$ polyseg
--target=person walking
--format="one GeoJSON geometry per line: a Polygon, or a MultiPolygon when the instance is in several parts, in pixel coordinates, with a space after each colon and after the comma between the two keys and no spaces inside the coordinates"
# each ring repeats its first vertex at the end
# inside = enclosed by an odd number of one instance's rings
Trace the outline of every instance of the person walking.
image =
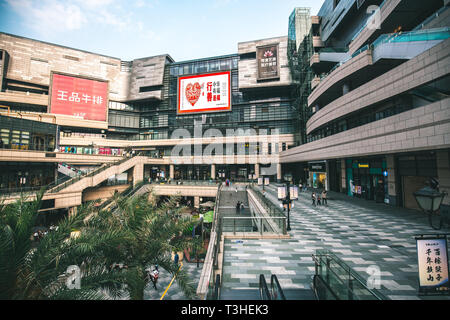
{"type": "Polygon", "coordinates": [[[317,194],[317,205],[321,205],[321,195],[319,194],[317,194]]]}
{"type": "Polygon", "coordinates": [[[245,208],[245,206],[243,202],[240,204],[240,207],[241,213],[244,212],[245,208]]]}
{"type": "Polygon", "coordinates": [[[313,192],[311,197],[312,201],[312,205],[316,206],[316,196],[315,192],[313,192]]]}
{"type": "Polygon", "coordinates": [[[179,256],[177,252],[176,252],[174,256],[174,263],[177,267],[179,263],[179,256]]]}
{"type": "Polygon", "coordinates": [[[236,205],[236,214],[239,214],[240,210],[240,201],[238,201],[236,205]]]}
{"type": "Polygon", "coordinates": [[[327,205],[327,191],[324,189],[322,192],[322,201],[323,205],[327,205]]]}
{"type": "Polygon", "coordinates": [[[299,192],[302,192],[303,191],[302,187],[303,189],[302,183],[299,183],[299,192]]]}
{"type": "Polygon", "coordinates": [[[155,290],[157,290],[157,283],[159,276],[158,265],[155,265],[154,269],[149,274],[150,279],[153,284],[155,290]]]}

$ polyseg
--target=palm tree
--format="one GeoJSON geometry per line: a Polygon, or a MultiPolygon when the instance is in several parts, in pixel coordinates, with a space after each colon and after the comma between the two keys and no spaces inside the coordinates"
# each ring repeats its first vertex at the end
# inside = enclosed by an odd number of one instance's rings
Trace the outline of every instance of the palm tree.
{"type": "Polygon", "coordinates": [[[31,240],[32,230],[36,221],[44,190],[40,190],[34,201],[27,202],[23,196],[15,203],[8,205],[0,205],[0,288],[0,299],[99,299],[104,298],[100,290],[108,290],[113,296],[120,296],[124,276],[115,271],[108,269],[110,257],[116,253],[118,244],[123,242],[126,237],[125,233],[115,230],[98,230],[90,228],[84,228],[84,217],[93,210],[89,206],[81,207],[78,214],[64,219],[58,226],[58,230],[48,233],[33,249],[31,240]],[[78,290],[70,290],[66,284],[68,266],[80,266],[83,273],[83,287],[78,290]],[[82,227],[83,231],[77,239],[70,238],[71,231],[82,227]]]}
{"type": "Polygon", "coordinates": [[[126,287],[131,299],[144,300],[144,291],[149,281],[146,269],[153,265],[158,265],[171,274],[177,275],[176,280],[180,288],[188,298],[194,298],[195,290],[188,276],[184,270],[178,268],[171,260],[171,253],[190,247],[192,243],[187,236],[194,223],[189,219],[181,218],[179,213],[182,208],[176,208],[176,203],[180,200],[175,196],[157,206],[148,200],[148,194],[129,198],[120,198],[116,199],[118,209],[112,214],[101,212],[88,222],[100,229],[105,228],[109,229],[122,230],[127,233],[128,241],[121,246],[124,258],[120,262],[127,266],[127,283],[126,287]]]}
{"type": "Polygon", "coordinates": [[[0,206],[0,288],[0,299],[94,299],[119,298],[127,295],[131,299],[143,299],[145,289],[149,281],[146,270],[149,266],[157,264],[173,275],[177,274],[177,283],[188,298],[194,297],[195,291],[186,273],[182,270],[177,273],[178,269],[170,259],[170,253],[192,246],[185,236],[192,225],[191,219],[179,219],[178,210],[174,210],[177,199],[170,199],[158,207],[151,204],[145,195],[128,199],[115,196],[118,208],[112,212],[107,210],[97,211],[93,203],[79,207],[77,213],[66,218],[60,222],[56,231],[49,232],[33,249],[31,237],[44,191],[42,190],[33,202],[26,202],[23,197],[13,204],[0,206]],[[82,279],[80,289],[72,290],[65,284],[68,279],[67,271],[72,265],[80,268],[82,279]],[[120,271],[110,267],[115,263],[123,263],[127,268],[120,271]],[[78,237],[70,237],[74,230],[79,230],[78,237]]]}

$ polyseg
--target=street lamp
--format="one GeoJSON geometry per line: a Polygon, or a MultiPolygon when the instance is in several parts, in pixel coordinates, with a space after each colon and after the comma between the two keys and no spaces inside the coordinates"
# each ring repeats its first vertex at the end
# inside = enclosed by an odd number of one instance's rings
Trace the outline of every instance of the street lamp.
{"type": "Polygon", "coordinates": [[[443,220],[442,221],[442,216],[440,216],[439,227],[435,227],[432,222],[432,218],[434,213],[436,213],[439,209],[445,196],[448,194],[444,192],[440,192],[437,190],[428,186],[427,186],[418,191],[413,193],[416,200],[418,204],[422,210],[429,213],[429,221],[430,225],[433,229],[437,230],[441,229],[443,220]]]}
{"type": "Polygon", "coordinates": [[[283,202],[282,203],[283,205],[287,205],[287,211],[288,215],[287,228],[286,230],[289,231],[291,230],[290,223],[290,207],[293,200],[297,200],[298,198],[298,190],[297,186],[290,186],[290,182],[288,181],[286,185],[287,186],[282,186],[278,187],[278,199],[283,202]]]}

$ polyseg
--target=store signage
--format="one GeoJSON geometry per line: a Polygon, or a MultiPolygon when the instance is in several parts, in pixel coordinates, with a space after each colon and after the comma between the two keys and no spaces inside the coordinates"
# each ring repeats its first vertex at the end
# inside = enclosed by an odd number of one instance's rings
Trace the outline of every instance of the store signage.
{"type": "Polygon", "coordinates": [[[80,117],[86,120],[107,121],[108,99],[108,82],[83,78],[57,73],[52,73],[49,113],[76,116],[80,117]]]}
{"type": "Polygon", "coordinates": [[[445,235],[439,236],[434,235],[428,237],[424,236],[416,237],[416,241],[419,273],[419,290],[421,293],[436,294],[450,294],[449,275],[448,258],[447,239],[445,235]]]}
{"type": "Polygon", "coordinates": [[[358,164],[358,168],[369,168],[369,164],[358,164]]]}
{"type": "Polygon", "coordinates": [[[290,199],[293,200],[297,200],[298,198],[298,187],[296,186],[290,186],[290,199]]]}
{"type": "Polygon", "coordinates": [[[257,65],[258,73],[258,80],[263,80],[279,78],[279,58],[278,60],[279,54],[279,44],[272,44],[274,45],[269,45],[257,47],[257,59],[258,67],[257,65]]]}
{"type": "Polygon", "coordinates": [[[192,76],[178,77],[178,105],[177,110],[178,114],[184,114],[210,112],[227,111],[231,111],[231,72],[230,71],[206,74],[192,76]]]}
{"type": "Polygon", "coordinates": [[[278,195],[278,198],[279,200],[287,198],[286,197],[287,193],[286,189],[288,189],[284,186],[279,186],[277,190],[278,192],[277,191],[278,195]]]}
{"type": "Polygon", "coordinates": [[[319,163],[309,163],[309,171],[314,172],[326,172],[326,164],[325,162],[321,162],[319,163]]]}

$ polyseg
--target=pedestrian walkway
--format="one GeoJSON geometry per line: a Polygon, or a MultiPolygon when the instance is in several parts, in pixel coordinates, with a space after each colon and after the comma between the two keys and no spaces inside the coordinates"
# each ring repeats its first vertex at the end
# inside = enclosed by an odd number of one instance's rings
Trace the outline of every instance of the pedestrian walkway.
{"type": "MultiPolygon", "coordinates": [[[[381,284],[379,291],[390,299],[431,299],[418,296],[418,277],[415,235],[437,233],[428,224],[427,217],[421,212],[386,205],[360,201],[329,195],[328,206],[311,206],[311,192],[301,193],[299,199],[295,201],[290,215],[291,239],[262,240],[230,239],[225,240],[223,275],[223,290],[230,290],[256,290],[259,286],[259,274],[264,274],[267,278],[276,273],[283,290],[310,288],[311,278],[314,274],[314,266],[312,255],[318,250],[331,250],[365,279],[370,276],[369,272],[379,269],[381,284]]],[[[267,198],[278,205],[276,186],[271,185],[265,188],[267,198]]],[[[448,233],[450,230],[446,229],[441,233],[448,233]]]]}
{"type": "MultiPolygon", "coordinates": [[[[147,286],[144,292],[144,300],[160,300],[160,299],[166,290],[172,280],[173,275],[164,270],[165,269],[160,268],[159,278],[157,282],[157,287],[156,291],[151,281],[147,286]]],[[[200,275],[203,267],[203,263],[200,263],[197,269],[197,263],[189,263],[183,260],[183,265],[182,267],[187,273],[195,290],[196,290],[200,279],[200,275]]],[[[175,278],[175,280],[167,291],[165,295],[163,300],[189,300],[184,293],[183,293],[175,278]]]]}

